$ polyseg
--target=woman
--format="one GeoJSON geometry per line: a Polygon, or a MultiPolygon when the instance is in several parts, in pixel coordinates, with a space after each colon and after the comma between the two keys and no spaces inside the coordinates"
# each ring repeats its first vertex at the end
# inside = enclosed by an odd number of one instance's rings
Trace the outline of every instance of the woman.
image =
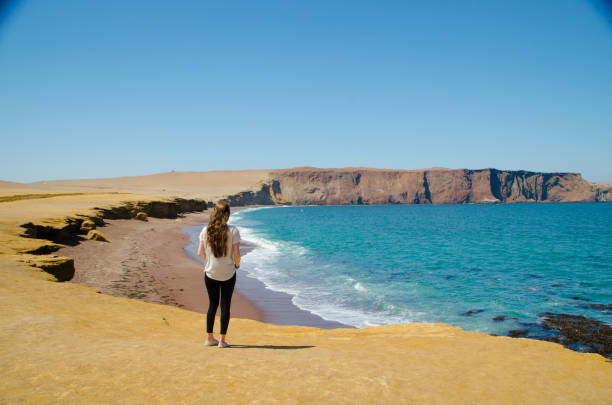
{"type": "Polygon", "coordinates": [[[217,345],[221,348],[229,347],[229,343],[225,341],[229,321],[231,300],[236,280],[236,271],[240,263],[240,235],[236,227],[227,225],[230,214],[230,207],[226,202],[220,201],[215,206],[211,215],[208,225],[204,227],[199,237],[198,256],[205,260],[205,283],[209,298],[209,306],[207,314],[207,346],[217,345]],[[221,317],[220,340],[216,340],[213,335],[213,328],[219,301],[221,302],[221,317]]]}

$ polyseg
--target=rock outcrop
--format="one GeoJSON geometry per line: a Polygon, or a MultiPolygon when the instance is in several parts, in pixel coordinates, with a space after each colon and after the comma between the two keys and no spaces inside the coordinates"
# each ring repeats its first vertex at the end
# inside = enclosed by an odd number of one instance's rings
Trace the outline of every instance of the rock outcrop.
{"type": "Polygon", "coordinates": [[[53,255],[47,255],[49,256],[32,257],[25,259],[24,262],[30,266],[41,269],[55,277],[55,280],[61,282],[71,280],[75,271],[73,258],[53,255]]]}
{"type": "Polygon", "coordinates": [[[258,188],[229,196],[228,200],[232,206],[256,204],[268,205],[281,204],[314,205],[387,204],[446,204],[471,203],[552,202],[584,202],[607,201],[612,198],[612,187],[607,188],[587,182],[578,173],[545,173],[525,171],[505,171],[494,169],[471,170],[467,169],[390,170],[357,168],[337,169],[297,168],[271,172],[269,178],[259,184],[258,188]]]}
{"type": "Polygon", "coordinates": [[[141,213],[145,213],[147,217],[164,218],[177,218],[179,214],[187,212],[203,211],[207,209],[208,204],[205,200],[195,199],[190,199],[177,198],[167,201],[128,202],[122,205],[110,208],[98,208],[104,218],[109,219],[132,219],[137,217],[141,213]]]}
{"type": "Polygon", "coordinates": [[[612,184],[592,183],[592,186],[595,191],[596,195],[595,199],[599,202],[612,202],[612,184]]]}
{"type": "Polygon", "coordinates": [[[286,204],[291,202],[287,200],[282,196],[279,180],[271,180],[262,182],[259,190],[252,190],[241,192],[237,194],[229,196],[227,199],[231,206],[258,205],[263,205],[286,204]]]}
{"type": "Polygon", "coordinates": [[[71,245],[78,243],[83,235],[92,240],[110,242],[104,234],[95,228],[105,225],[104,219],[137,219],[146,221],[148,217],[167,218],[173,219],[184,213],[191,212],[200,212],[206,210],[210,203],[200,199],[190,199],[175,198],[175,199],[147,201],[127,201],[117,205],[102,208],[96,207],[93,215],[79,215],[67,217],[52,223],[29,222],[19,226],[24,229],[20,236],[39,240],[34,247],[27,250],[18,251],[19,253],[33,255],[41,255],[40,257],[27,259],[26,263],[33,267],[37,267],[53,275],[59,281],[69,281],[74,274],[74,264],[72,259],[53,256],[42,256],[55,252],[66,244],[71,245]]]}
{"type": "Polygon", "coordinates": [[[87,233],[86,237],[91,240],[105,242],[110,242],[110,240],[101,232],[97,230],[91,230],[87,233]]]}
{"type": "Polygon", "coordinates": [[[134,218],[135,219],[143,221],[148,221],[148,215],[144,212],[138,212],[134,218]]]}
{"type": "Polygon", "coordinates": [[[80,228],[81,232],[83,232],[85,233],[95,229],[96,225],[94,222],[88,219],[82,222],[80,228]]]}

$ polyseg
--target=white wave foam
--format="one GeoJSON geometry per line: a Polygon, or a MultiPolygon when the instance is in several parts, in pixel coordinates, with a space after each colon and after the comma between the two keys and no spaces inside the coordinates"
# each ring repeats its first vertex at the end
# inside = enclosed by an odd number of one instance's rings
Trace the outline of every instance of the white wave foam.
{"type": "Polygon", "coordinates": [[[297,243],[285,241],[272,241],[261,236],[247,227],[238,227],[241,234],[241,238],[246,241],[258,246],[274,252],[287,252],[301,256],[306,254],[310,251],[306,247],[302,246],[297,243]]]}
{"type": "Polygon", "coordinates": [[[367,297],[368,289],[348,275],[335,275],[336,269],[331,264],[321,263],[313,256],[308,254],[308,249],[298,244],[286,241],[273,241],[266,238],[255,230],[240,224],[249,222],[245,217],[245,221],[238,220],[235,225],[239,227],[243,240],[254,244],[255,248],[242,259],[242,267],[248,274],[262,282],[268,289],[292,295],[292,302],[299,308],[317,315],[326,320],[335,321],[357,327],[412,322],[422,317],[420,313],[400,312],[393,306],[386,307],[382,310],[372,307],[372,297],[367,297]]]}
{"type": "Polygon", "coordinates": [[[361,285],[362,284],[358,282],[358,283],[355,284],[354,287],[356,290],[364,292],[367,291],[366,288],[361,285]]]}

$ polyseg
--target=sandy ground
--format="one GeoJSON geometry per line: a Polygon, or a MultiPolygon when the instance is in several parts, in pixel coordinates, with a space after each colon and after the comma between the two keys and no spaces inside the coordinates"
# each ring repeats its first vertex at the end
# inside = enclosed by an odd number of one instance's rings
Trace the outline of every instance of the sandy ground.
{"type": "MultiPolygon", "coordinates": [[[[199,224],[208,219],[209,212],[190,214],[177,220],[150,218],[148,222],[133,220],[106,220],[107,225],[98,229],[110,239],[112,243],[84,240],[76,246],[60,249],[57,254],[75,258],[75,275],[71,282],[83,284],[95,288],[103,293],[123,297],[139,299],[148,302],[175,306],[202,313],[208,310],[208,300],[203,280],[202,266],[182,251],[188,241],[187,235],[181,231],[181,227],[199,224]]],[[[232,301],[232,316],[259,320],[263,319],[262,311],[235,291],[232,301]]]]}
{"type": "MultiPolygon", "coordinates": [[[[117,204],[126,199],[146,198],[133,195],[99,194],[30,199],[0,203],[0,363],[0,403],[200,403],[207,401],[238,403],[322,403],[517,404],[609,404],[612,397],[612,362],[597,354],[577,353],[554,343],[528,339],[500,337],[465,331],[448,325],[419,323],[355,329],[325,329],[309,327],[279,326],[248,319],[232,318],[230,349],[203,346],[204,317],[199,313],[172,306],[98,293],[96,289],[75,283],[51,281],[50,275],[24,263],[31,256],[19,252],[48,242],[43,240],[22,238],[20,224],[31,221],[52,226],[62,225],[65,216],[91,212],[93,207],[117,204]]],[[[159,296],[181,297],[171,278],[160,277],[167,289],[158,291],[159,296]]],[[[150,244],[163,243],[152,236],[150,244]]]]}
{"type": "Polygon", "coordinates": [[[612,394],[612,365],[599,355],[577,353],[550,342],[483,335],[440,324],[413,324],[357,329],[324,329],[273,325],[245,319],[232,319],[232,348],[204,347],[202,332],[204,320],[200,314],[173,307],[95,293],[93,289],[78,284],[49,282],[44,273],[26,269],[0,257],[0,305],[3,332],[0,336],[0,360],[1,364],[0,395],[2,402],[86,403],[199,403],[206,401],[237,403],[352,403],[487,404],[608,404],[612,394]]]}

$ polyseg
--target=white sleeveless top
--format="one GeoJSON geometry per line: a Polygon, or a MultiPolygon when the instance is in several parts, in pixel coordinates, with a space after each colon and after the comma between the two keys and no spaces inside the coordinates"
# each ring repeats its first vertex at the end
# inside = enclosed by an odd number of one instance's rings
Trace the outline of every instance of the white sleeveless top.
{"type": "Polygon", "coordinates": [[[226,256],[216,258],[213,253],[211,247],[206,242],[206,225],[200,233],[199,240],[204,244],[205,248],[206,262],[204,270],[208,277],[218,281],[225,281],[229,279],[234,275],[236,271],[233,258],[233,245],[240,242],[240,235],[238,230],[235,226],[227,225],[227,249],[226,256]]]}

